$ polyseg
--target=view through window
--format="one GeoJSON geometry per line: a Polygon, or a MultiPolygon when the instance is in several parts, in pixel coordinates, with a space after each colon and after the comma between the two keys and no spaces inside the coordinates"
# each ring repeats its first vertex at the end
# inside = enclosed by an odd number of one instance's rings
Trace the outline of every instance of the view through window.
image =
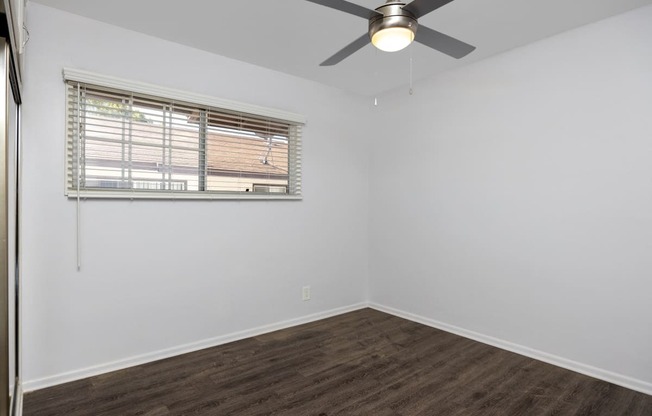
{"type": "Polygon", "coordinates": [[[300,124],[245,113],[195,105],[70,82],[68,88],[68,194],[85,191],[128,192],[139,194],[192,194],[196,196],[216,194],[231,195],[253,194],[260,195],[300,195],[300,124]]]}

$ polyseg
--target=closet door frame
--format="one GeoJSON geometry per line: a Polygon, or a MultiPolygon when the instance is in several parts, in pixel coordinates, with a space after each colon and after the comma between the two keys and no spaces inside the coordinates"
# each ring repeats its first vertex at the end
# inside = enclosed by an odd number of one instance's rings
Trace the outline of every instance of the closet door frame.
{"type": "Polygon", "coordinates": [[[0,341],[0,416],[9,415],[10,408],[9,353],[9,292],[8,259],[8,178],[7,162],[8,154],[7,149],[8,145],[7,138],[8,102],[10,92],[8,79],[9,59],[9,46],[6,38],[0,37],[0,92],[4,97],[0,96],[0,283],[0,330],[2,334],[0,341]]]}

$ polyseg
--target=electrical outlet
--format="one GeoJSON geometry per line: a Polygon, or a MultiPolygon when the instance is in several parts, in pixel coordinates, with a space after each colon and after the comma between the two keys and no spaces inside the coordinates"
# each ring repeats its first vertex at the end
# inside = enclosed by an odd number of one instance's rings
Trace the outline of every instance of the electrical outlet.
{"type": "Polygon", "coordinates": [[[311,290],[310,286],[304,286],[302,289],[302,299],[303,301],[307,301],[311,299],[311,290]]]}

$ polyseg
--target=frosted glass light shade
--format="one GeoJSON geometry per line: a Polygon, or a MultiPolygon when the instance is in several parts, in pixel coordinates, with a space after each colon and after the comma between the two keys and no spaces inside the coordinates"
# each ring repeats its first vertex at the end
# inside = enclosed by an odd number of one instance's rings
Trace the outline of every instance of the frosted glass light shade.
{"type": "Polygon", "coordinates": [[[408,28],[398,27],[390,27],[376,32],[372,37],[372,44],[380,50],[388,52],[393,52],[401,50],[408,46],[414,39],[414,32],[408,28]]]}

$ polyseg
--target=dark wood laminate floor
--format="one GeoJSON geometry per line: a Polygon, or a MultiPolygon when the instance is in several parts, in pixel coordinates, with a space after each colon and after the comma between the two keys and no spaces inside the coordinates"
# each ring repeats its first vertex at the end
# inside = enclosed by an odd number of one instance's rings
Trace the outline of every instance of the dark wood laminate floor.
{"type": "Polygon", "coordinates": [[[511,415],[605,415],[652,416],[652,397],[422,325],[369,309],[365,309],[332,318],[180,356],[30,393],[25,396],[24,416],[222,415],[286,415],[309,416],[356,415],[382,416],[511,415]]]}

